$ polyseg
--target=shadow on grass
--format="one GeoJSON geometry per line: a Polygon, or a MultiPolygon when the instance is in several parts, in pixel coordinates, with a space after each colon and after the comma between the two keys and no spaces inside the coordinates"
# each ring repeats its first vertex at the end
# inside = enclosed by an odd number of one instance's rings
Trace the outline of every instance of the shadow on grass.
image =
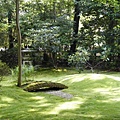
{"type": "Polygon", "coordinates": [[[56,119],[72,119],[78,117],[75,115],[71,115],[73,116],[66,114],[60,114],[60,112],[68,109],[69,110],[75,110],[78,101],[71,101],[67,102],[63,99],[61,99],[57,97],[53,96],[55,97],[48,95],[43,94],[45,93],[29,93],[22,90],[21,89],[14,86],[8,87],[2,87],[1,91],[0,112],[0,119],[13,120],[44,120],[51,119],[49,120],[56,119]],[[70,107],[69,109],[66,107],[70,107]],[[68,105],[70,106],[65,106],[68,105]],[[57,113],[54,113],[55,112],[57,113]]]}
{"type": "Polygon", "coordinates": [[[68,85],[69,85],[69,89],[68,89],[64,91],[69,92],[74,95],[74,98],[70,100],[66,100],[62,98],[55,96],[46,94],[42,92],[32,93],[27,92],[16,86],[2,86],[0,89],[0,120],[119,120],[120,118],[120,98],[119,100],[120,92],[120,88],[119,77],[115,77],[111,75],[108,77],[107,75],[85,74],[75,74],[73,75],[66,75],[63,80],[63,76],[59,78],[59,82],[62,82],[68,85]]]}

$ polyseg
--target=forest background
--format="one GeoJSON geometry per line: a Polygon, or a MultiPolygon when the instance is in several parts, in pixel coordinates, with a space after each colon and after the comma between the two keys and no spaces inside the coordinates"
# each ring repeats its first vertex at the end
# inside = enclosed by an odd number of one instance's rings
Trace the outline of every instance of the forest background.
{"type": "MultiPolygon", "coordinates": [[[[100,0],[77,0],[73,1],[69,0],[31,0],[23,1],[25,0],[20,0],[20,24],[22,40],[22,49],[28,48],[36,51],[32,56],[33,65],[38,65],[46,67],[46,66],[53,67],[64,67],[73,65],[74,66],[79,67],[79,69],[96,69],[113,70],[120,71],[120,2],[117,0],[106,1],[100,0]]],[[[0,47],[1,51],[0,52],[0,60],[6,63],[9,67],[13,68],[18,65],[18,57],[17,53],[18,46],[17,41],[16,26],[15,21],[16,17],[15,13],[16,9],[14,0],[9,1],[7,0],[1,0],[0,3],[0,47]]]]}

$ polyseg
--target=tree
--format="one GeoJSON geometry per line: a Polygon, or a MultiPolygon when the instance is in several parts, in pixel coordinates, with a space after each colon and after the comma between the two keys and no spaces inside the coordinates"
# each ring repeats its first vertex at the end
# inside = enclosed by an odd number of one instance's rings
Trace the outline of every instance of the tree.
{"type": "Polygon", "coordinates": [[[11,1],[5,0],[1,0],[0,3],[0,12],[1,10],[0,17],[0,29],[1,27],[0,32],[1,35],[0,39],[2,47],[10,48],[10,49],[14,47],[14,41],[15,37],[14,30],[15,32],[14,19],[14,14],[15,4],[14,0],[9,0],[11,1]]]}
{"type": "MultiPolygon", "coordinates": [[[[81,47],[87,49],[91,53],[89,57],[90,57],[89,61],[93,66],[97,63],[104,61],[104,66],[108,67],[115,66],[120,63],[119,60],[120,52],[120,37],[119,39],[120,30],[119,1],[117,0],[78,0],[73,1],[69,0],[30,0],[26,2],[24,0],[20,0],[20,23],[22,40],[21,42],[22,46],[28,45],[37,49],[40,47],[45,52],[47,51],[48,56],[46,57],[44,53],[44,58],[48,59],[54,63],[60,58],[68,58],[68,54],[76,53],[76,47],[81,47]],[[101,56],[96,56],[97,53],[100,53],[101,56]],[[72,29],[70,28],[73,23],[72,29]],[[72,12],[74,7],[74,13],[72,12]],[[82,26],[78,25],[82,23],[82,26]],[[71,19],[73,22],[72,24],[71,19]]],[[[14,0],[4,2],[4,0],[0,0],[0,11],[2,11],[0,15],[0,34],[1,46],[7,42],[7,47],[12,48],[13,46],[12,41],[16,39],[16,34],[14,34],[14,16],[14,9],[15,9],[13,4],[14,0]]]]}
{"type": "Polygon", "coordinates": [[[14,47],[14,40],[15,36],[13,34],[14,24],[13,26],[14,21],[13,17],[14,19],[14,14],[15,4],[14,0],[10,0],[12,1],[4,1],[5,3],[5,8],[7,11],[8,27],[8,38],[9,44],[8,48],[10,49],[14,47]]]}
{"type": "Polygon", "coordinates": [[[40,48],[44,53],[43,59],[43,63],[45,63],[45,65],[50,64],[55,67],[56,67],[56,64],[58,60],[59,62],[61,58],[62,60],[64,55],[64,59],[66,58],[65,53],[69,50],[70,40],[72,29],[72,25],[73,25],[71,21],[72,20],[67,19],[67,16],[62,16],[57,18],[56,17],[56,22],[54,23],[46,23],[48,24],[43,23],[41,27],[42,28],[38,28],[40,29],[38,30],[31,31],[31,35],[33,35],[34,39],[34,48],[40,48]]]}
{"type": "Polygon", "coordinates": [[[0,17],[0,46],[3,47],[7,47],[8,45],[8,27],[7,21],[7,17],[6,13],[7,15],[7,10],[5,9],[5,5],[4,1],[1,0],[0,3],[0,12],[1,10],[0,17]]]}
{"type": "Polygon", "coordinates": [[[38,0],[33,0],[31,3],[31,1],[24,3],[22,3],[21,12],[22,12],[20,21],[21,23],[21,33],[23,40],[24,44],[28,44],[31,46],[32,44],[32,46],[37,43],[37,45],[35,49],[37,49],[40,47],[44,52],[44,56],[43,60],[48,62],[47,58],[48,59],[50,56],[50,61],[53,63],[51,64],[55,63],[56,59],[55,61],[57,55],[63,53],[63,46],[67,48],[70,44],[71,36],[71,26],[72,22],[70,21],[71,17],[69,17],[73,14],[70,14],[72,10],[71,11],[72,2],[71,2],[68,0],[59,0],[53,1],[55,0],[43,1],[39,2],[38,0]],[[66,6],[70,7],[68,11],[66,6]],[[46,56],[46,50],[48,55],[49,53],[49,56],[46,56]],[[59,21],[59,25],[58,23],[59,21]]]}
{"type": "Polygon", "coordinates": [[[118,6],[115,7],[115,5],[109,3],[107,4],[103,2],[98,2],[94,1],[90,0],[92,1],[87,1],[84,5],[84,1],[80,1],[80,6],[82,13],[81,18],[80,20],[82,24],[82,28],[80,29],[79,40],[78,45],[83,46],[88,49],[88,47],[90,52],[91,50],[91,53],[90,60],[93,65],[93,66],[99,62],[103,60],[104,62],[103,67],[105,68],[106,65],[106,68],[115,69],[118,67],[119,62],[119,45],[120,43],[117,41],[119,41],[119,37],[118,36],[120,35],[119,28],[120,21],[119,20],[119,13],[118,6]],[[97,53],[100,53],[100,57],[96,56],[97,53]]]}
{"type": "Polygon", "coordinates": [[[22,61],[21,48],[21,35],[19,21],[19,0],[16,0],[16,24],[17,32],[18,46],[18,61],[19,71],[18,80],[18,84],[16,84],[20,87],[21,86],[22,72],[22,61]]]}
{"type": "Polygon", "coordinates": [[[9,43],[9,49],[13,48],[14,47],[13,42],[14,41],[12,31],[12,26],[11,28],[12,24],[12,10],[9,9],[8,12],[8,22],[9,26],[8,29],[9,43]]]}
{"type": "Polygon", "coordinates": [[[80,8],[79,4],[79,0],[76,0],[74,4],[76,5],[74,5],[75,9],[74,14],[74,19],[73,32],[73,41],[70,48],[70,52],[73,53],[76,51],[77,39],[78,32],[79,28],[79,24],[80,14],[80,10],[79,6],[80,8]]]}

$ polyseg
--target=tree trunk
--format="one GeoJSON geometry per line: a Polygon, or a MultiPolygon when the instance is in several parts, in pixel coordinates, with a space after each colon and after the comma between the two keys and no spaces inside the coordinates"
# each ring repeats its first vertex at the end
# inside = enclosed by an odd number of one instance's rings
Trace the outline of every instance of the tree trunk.
{"type": "Polygon", "coordinates": [[[114,28],[116,21],[113,15],[114,13],[114,8],[112,7],[110,7],[110,13],[109,17],[108,30],[108,35],[106,39],[107,39],[107,45],[111,48],[110,52],[109,59],[110,62],[114,61],[114,55],[113,52],[114,54],[115,44],[114,46],[115,42],[115,36],[113,30],[114,32],[114,28]]]}
{"type": "Polygon", "coordinates": [[[108,26],[109,24],[108,29],[109,33],[108,38],[108,44],[112,46],[114,43],[114,35],[113,33],[112,35],[113,31],[116,21],[114,18],[113,13],[114,15],[114,8],[110,7],[111,13],[110,11],[109,20],[108,26]]]}
{"type": "Polygon", "coordinates": [[[56,19],[56,2],[53,2],[53,9],[54,19],[53,19],[55,23],[56,19]]]}
{"type": "Polygon", "coordinates": [[[19,71],[18,80],[18,84],[16,84],[20,87],[21,86],[22,76],[22,61],[21,48],[21,35],[19,23],[19,0],[16,0],[16,22],[17,32],[18,46],[18,63],[19,71]]]}
{"type": "Polygon", "coordinates": [[[74,18],[73,31],[73,43],[72,43],[70,48],[70,52],[73,53],[76,51],[76,46],[77,42],[76,38],[78,33],[79,27],[79,23],[80,15],[79,17],[80,11],[79,4],[79,0],[76,0],[75,5],[75,9],[74,18]]]}
{"type": "Polygon", "coordinates": [[[8,13],[8,22],[9,26],[8,30],[9,40],[9,49],[13,48],[14,47],[13,42],[14,41],[12,33],[12,26],[11,28],[12,20],[12,10],[9,10],[8,13]]]}

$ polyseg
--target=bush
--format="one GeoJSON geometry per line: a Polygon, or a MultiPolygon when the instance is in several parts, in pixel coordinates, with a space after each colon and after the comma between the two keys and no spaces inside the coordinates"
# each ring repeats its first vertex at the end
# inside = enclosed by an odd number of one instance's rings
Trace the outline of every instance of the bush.
{"type": "Polygon", "coordinates": [[[13,68],[18,65],[18,55],[17,48],[11,48],[13,49],[9,49],[5,51],[3,51],[1,52],[1,56],[0,59],[3,61],[1,62],[5,62],[10,68],[13,68]]]}
{"type": "Polygon", "coordinates": [[[5,63],[0,61],[0,81],[4,78],[2,77],[10,74],[10,70],[9,66],[5,63]]]}
{"type": "Polygon", "coordinates": [[[82,48],[83,47],[78,47],[77,49],[77,53],[76,51],[75,54],[69,56],[68,61],[69,65],[70,63],[71,65],[76,67],[79,71],[80,72],[84,69],[85,69],[86,64],[89,59],[89,55],[90,55],[87,50],[82,48]]]}
{"type": "MultiPolygon", "coordinates": [[[[22,68],[22,76],[26,82],[26,80],[27,80],[30,75],[31,77],[31,74],[35,72],[34,67],[35,66],[30,65],[32,66],[27,65],[23,65],[22,68]]],[[[16,77],[17,75],[18,77],[19,70],[18,66],[11,70],[12,72],[12,76],[16,77]]]]}

